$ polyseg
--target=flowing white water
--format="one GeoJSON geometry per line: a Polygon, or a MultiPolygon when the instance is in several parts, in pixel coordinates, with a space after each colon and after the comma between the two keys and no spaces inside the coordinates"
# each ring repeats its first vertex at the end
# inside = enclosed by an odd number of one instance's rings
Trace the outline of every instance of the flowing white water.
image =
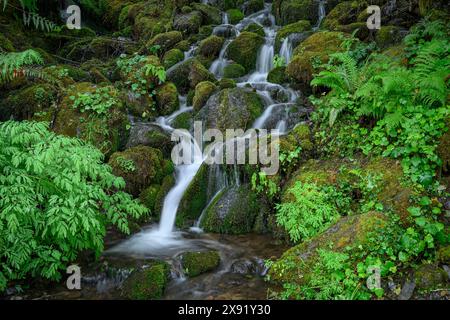
{"type": "Polygon", "coordinates": [[[318,13],[318,20],[316,26],[312,29],[314,30],[318,30],[323,20],[326,16],[326,10],[325,6],[326,4],[326,0],[319,0],[318,13]]]}
{"type": "Polygon", "coordinates": [[[293,52],[293,48],[292,43],[290,40],[289,36],[283,40],[282,45],[280,51],[280,56],[284,58],[285,63],[288,64],[291,60],[293,52]]]}
{"type": "Polygon", "coordinates": [[[226,53],[228,46],[231,42],[231,40],[226,40],[223,47],[220,52],[218,59],[215,60],[212,64],[209,70],[215,77],[219,79],[223,77],[224,72],[224,68],[229,64],[227,59],[226,58],[226,53]]]}

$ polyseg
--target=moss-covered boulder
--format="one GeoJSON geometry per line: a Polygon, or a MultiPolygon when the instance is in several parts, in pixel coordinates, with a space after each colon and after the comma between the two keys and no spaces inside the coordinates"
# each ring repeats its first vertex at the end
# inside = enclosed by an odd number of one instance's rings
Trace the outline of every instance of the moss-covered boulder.
{"type": "Polygon", "coordinates": [[[203,23],[208,24],[218,25],[222,23],[222,18],[220,10],[216,7],[211,5],[200,3],[193,3],[192,6],[193,9],[199,11],[202,15],[203,19],[203,23]]]}
{"type": "Polygon", "coordinates": [[[161,188],[161,186],[157,184],[153,184],[143,190],[142,191],[139,196],[139,200],[140,200],[142,204],[144,204],[147,208],[151,210],[151,214],[155,212],[154,209],[157,202],[157,197],[159,192],[161,188]]]}
{"type": "Polygon", "coordinates": [[[296,22],[300,20],[309,20],[313,24],[315,24],[318,18],[318,1],[312,0],[275,0],[272,7],[272,11],[276,19],[278,25],[285,25],[296,22]]]}
{"type": "Polygon", "coordinates": [[[126,183],[126,187],[125,190],[135,196],[139,196],[140,192],[152,184],[159,184],[166,175],[170,174],[173,169],[173,167],[168,166],[160,150],[145,146],[138,146],[126,150],[122,152],[117,152],[112,154],[108,163],[112,167],[114,175],[123,177],[126,183]]]}
{"type": "Polygon", "coordinates": [[[181,32],[177,31],[170,31],[168,32],[160,33],[147,42],[146,47],[150,48],[154,46],[159,46],[162,53],[166,52],[171,49],[179,42],[183,40],[183,36],[181,32]]]}
{"type": "Polygon", "coordinates": [[[190,130],[191,127],[193,123],[193,119],[192,112],[184,112],[175,117],[172,122],[171,125],[173,128],[190,130]]]}
{"type": "Polygon", "coordinates": [[[246,0],[242,6],[242,9],[245,15],[249,15],[255,13],[264,9],[264,0],[248,0],[247,2],[246,0]]]}
{"type": "Polygon", "coordinates": [[[228,13],[229,22],[232,24],[236,24],[240,22],[244,17],[244,13],[241,10],[234,8],[226,11],[227,15],[228,13]]]}
{"type": "Polygon", "coordinates": [[[208,169],[208,165],[202,164],[198,171],[186,190],[180,202],[177,213],[176,220],[176,226],[181,227],[192,226],[195,221],[199,218],[208,201],[207,197],[208,191],[208,180],[209,174],[208,169]]]}
{"type": "Polygon", "coordinates": [[[319,61],[323,63],[327,62],[331,53],[342,51],[341,44],[344,39],[344,34],[339,32],[329,32],[325,31],[323,32],[318,32],[310,36],[297,47],[294,51],[294,58],[288,65],[286,70],[288,75],[297,82],[301,84],[309,84],[312,79],[313,75],[317,71],[314,66],[314,61],[319,61]]]}
{"type": "Polygon", "coordinates": [[[307,31],[311,30],[311,25],[310,21],[306,20],[303,20],[281,27],[277,32],[275,40],[275,49],[277,52],[280,50],[283,40],[293,34],[296,34],[303,33],[307,31]]]}
{"type": "Polygon", "coordinates": [[[160,299],[163,295],[166,287],[170,278],[170,266],[165,262],[152,262],[150,266],[141,270],[137,270],[132,273],[129,278],[126,279],[122,287],[122,296],[125,298],[135,300],[143,300],[160,299]]]}
{"type": "Polygon", "coordinates": [[[211,271],[215,269],[219,266],[220,262],[220,256],[218,251],[213,250],[207,251],[186,252],[182,254],[182,263],[183,269],[185,273],[188,277],[194,277],[207,272],[211,271]]]}
{"type": "Polygon", "coordinates": [[[34,84],[20,89],[11,91],[6,97],[0,100],[0,121],[5,121],[11,119],[11,117],[16,120],[29,120],[33,119],[38,120],[44,120],[50,122],[52,121],[55,111],[57,95],[57,88],[49,84],[34,84]]]}
{"type": "Polygon", "coordinates": [[[170,68],[176,64],[180,62],[184,59],[184,53],[179,49],[178,49],[175,48],[170,50],[165,53],[162,60],[164,65],[165,69],[169,69],[170,68]]]}
{"type": "Polygon", "coordinates": [[[446,271],[435,264],[422,264],[415,270],[414,274],[414,278],[416,289],[422,292],[427,292],[431,290],[446,288],[449,288],[449,277],[446,271]]]}
{"type": "Polygon", "coordinates": [[[403,37],[403,35],[400,28],[396,26],[383,26],[378,30],[377,31],[375,39],[375,40],[378,46],[382,48],[386,48],[400,43],[403,37]]]}
{"type": "Polygon", "coordinates": [[[228,89],[235,88],[236,86],[236,81],[232,79],[227,78],[224,78],[220,79],[218,84],[220,89],[222,90],[224,89],[228,89]]]}
{"type": "Polygon", "coordinates": [[[195,94],[193,98],[193,107],[195,112],[198,112],[205,104],[211,95],[217,90],[217,86],[213,83],[209,81],[203,81],[205,82],[201,82],[196,86],[195,90],[195,94]]]}
{"type": "Polygon", "coordinates": [[[342,252],[359,246],[363,246],[368,243],[370,234],[382,228],[386,225],[386,219],[383,214],[375,212],[369,212],[364,214],[342,217],[338,222],[322,233],[286,251],[281,258],[274,262],[269,272],[272,290],[276,292],[281,284],[285,283],[289,283],[297,285],[304,285],[308,283],[313,276],[314,265],[319,259],[319,255],[318,250],[332,250],[335,252],[342,252]]]}
{"type": "Polygon", "coordinates": [[[242,65],[235,63],[234,63],[226,66],[223,71],[224,73],[224,77],[234,79],[239,78],[245,75],[246,75],[246,71],[244,67],[242,65]]]}
{"type": "Polygon", "coordinates": [[[359,14],[367,9],[367,4],[357,1],[343,1],[335,6],[327,15],[323,22],[322,26],[329,30],[339,30],[342,25],[347,25],[356,22],[359,14]]]}
{"type": "Polygon", "coordinates": [[[225,89],[211,96],[204,107],[200,110],[195,119],[204,121],[207,128],[216,128],[224,132],[228,129],[245,129],[250,127],[254,121],[261,113],[264,108],[262,100],[255,92],[242,88],[235,88],[231,89],[225,89]]]}
{"type": "Polygon", "coordinates": [[[123,147],[127,140],[129,132],[129,121],[126,113],[123,95],[115,88],[111,86],[101,86],[86,82],[81,82],[69,87],[61,99],[60,105],[54,121],[53,130],[57,133],[73,137],[77,137],[89,142],[101,150],[104,154],[109,155],[123,147]]]}
{"type": "Polygon", "coordinates": [[[181,94],[187,94],[191,90],[195,90],[195,88],[200,82],[207,81],[215,81],[214,77],[202,64],[199,60],[195,58],[191,58],[182,63],[178,64],[167,71],[167,79],[175,84],[177,88],[181,94]]]}
{"type": "Polygon", "coordinates": [[[246,32],[242,32],[236,39],[231,42],[227,49],[227,54],[228,58],[240,64],[249,72],[255,68],[258,53],[259,49],[264,43],[264,38],[256,33],[246,32]]]}
{"type": "Polygon", "coordinates": [[[280,84],[280,85],[285,83],[289,81],[289,79],[286,74],[286,67],[284,66],[280,66],[282,67],[277,67],[271,70],[268,75],[267,77],[267,81],[273,83],[280,84]]]}
{"type": "Polygon", "coordinates": [[[159,115],[169,115],[178,110],[179,106],[179,97],[178,93],[177,88],[174,83],[167,82],[160,86],[156,90],[156,99],[158,111],[159,115]]]}
{"type": "Polygon", "coordinates": [[[253,22],[249,24],[241,31],[246,32],[250,32],[255,33],[263,37],[265,36],[265,34],[264,27],[261,25],[253,22]]]}
{"type": "Polygon", "coordinates": [[[260,210],[259,202],[255,194],[248,185],[243,185],[239,187],[232,187],[223,191],[213,202],[207,209],[205,216],[202,220],[201,226],[205,231],[209,232],[229,234],[241,234],[251,232],[253,229],[256,218],[260,210]]]}
{"type": "Polygon", "coordinates": [[[200,27],[202,24],[202,14],[198,11],[192,11],[192,12],[184,14],[180,14],[175,17],[174,20],[174,28],[179,31],[183,32],[185,34],[193,34],[198,32],[200,27]]]}
{"type": "Polygon", "coordinates": [[[212,35],[207,38],[201,41],[199,45],[197,53],[202,56],[208,58],[214,58],[218,57],[223,45],[224,41],[225,40],[221,37],[215,36],[216,35],[212,35]]]}

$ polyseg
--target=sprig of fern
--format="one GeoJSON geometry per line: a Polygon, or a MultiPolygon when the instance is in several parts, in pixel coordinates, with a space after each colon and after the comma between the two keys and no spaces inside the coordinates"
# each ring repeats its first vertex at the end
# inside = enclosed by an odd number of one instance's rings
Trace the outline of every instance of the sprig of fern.
{"type": "Polygon", "coordinates": [[[34,50],[28,48],[28,50],[21,52],[0,53],[0,83],[8,82],[19,76],[33,75],[38,76],[38,74],[30,66],[37,65],[42,65],[44,62],[40,54],[34,50]]]}

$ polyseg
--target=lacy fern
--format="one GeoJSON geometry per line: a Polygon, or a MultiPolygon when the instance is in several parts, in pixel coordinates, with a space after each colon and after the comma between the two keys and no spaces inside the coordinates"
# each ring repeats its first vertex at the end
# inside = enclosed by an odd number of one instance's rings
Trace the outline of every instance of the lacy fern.
{"type": "Polygon", "coordinates": [[[0,213],[0,290],[4,290],[9,281],[23,279],[30,275],[56,280],[60,278],[59,271],[64,269],[68,263],[75,260],[79,251],[89,249],[95,251],[98,256],[103,248],[103,239],[108,225],[113,224],[122,232],[129,233],[128,217],[138,218],[148,210],[136,202],[127,194],[121,191],[125,185],[124,179],[113,176],[110,167],[102,163],[103,157],[101,152],[77,139],[56,135],[49,131],[47,123],[9,121],[0,125],[0,213]]]}

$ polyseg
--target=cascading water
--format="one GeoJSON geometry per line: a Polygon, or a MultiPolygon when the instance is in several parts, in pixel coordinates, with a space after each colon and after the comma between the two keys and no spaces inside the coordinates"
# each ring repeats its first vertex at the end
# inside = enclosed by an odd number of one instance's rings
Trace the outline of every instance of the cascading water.
{"type": "Polygon", "coordinates": [[[283,58],[286,64],[288,64],[291,60],[293,52],[293,48],[292,43],[290,40],[290,37],[288,36],[283,40],[279,55],[283,58]]]}
{"type": "Polygon", "coordinates": [[[326,4],[326,0],[319,0],[318,9],[318,20],[316,26],[312,29],[315,30],[319,29],[320,26],[323,20],[326,16],[326,10],[325,6],[326,4]]]}

